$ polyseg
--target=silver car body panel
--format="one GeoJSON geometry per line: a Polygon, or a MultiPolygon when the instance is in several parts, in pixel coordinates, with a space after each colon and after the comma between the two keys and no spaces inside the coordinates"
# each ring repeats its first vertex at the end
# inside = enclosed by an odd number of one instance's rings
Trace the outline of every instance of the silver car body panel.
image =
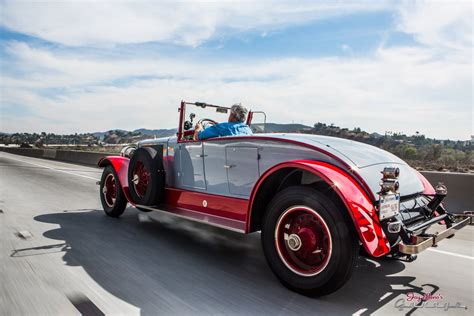
{"type": "Polygon", "coordinates": [[[399,180],[401,197],[423,192],[423,186],[415,171],[402,160],[394,155],[388,152],[373,146],[354,141],[332,137],[304,134],[257,134],[253,136],[225,137],[215,138],[197,142],[178,142],[176,137],[154,139],[139,142],[139,146],[159,144],[164,145],[164,164],[167,175],[167,185],[171,187],[240,198],[249,198],[252,189],[259,177],[270,168],[280,163],[295,160],[312,160],[326,162],[349,172],[355,172],[366,182],[373,196],[377,197],[383,167],[397,166],[401,170],[399,180]]]}

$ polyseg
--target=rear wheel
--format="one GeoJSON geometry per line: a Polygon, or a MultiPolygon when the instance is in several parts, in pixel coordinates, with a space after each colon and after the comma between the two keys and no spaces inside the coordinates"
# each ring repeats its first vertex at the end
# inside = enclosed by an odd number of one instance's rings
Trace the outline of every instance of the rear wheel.
{"type": "Polygon", "coordinates": [[[100,184],[100,197],[103,208],[105,213],[109,216],[114,217],[118,217],[124,213],[127,203],[126,197],[125,197],[121,187],[114,169],[110,164],[109,166],[105,167],[102,176],[100,184]]]}
{"type": "Polygon", "coordinates": [[[315,296],[325,295],[334,292],[347,282],[351,275],[357,258],[358,250],[358,244],[357,239],[349,228],[346,218],[343,214],[344,210],[339,209],[325,196],[316,190],[306,187],[291,187],[280,192],[269,204],[266,212],[262,229],[262,245],[268,263],[275,274],[285,286],[304,295],[315,296]]]}

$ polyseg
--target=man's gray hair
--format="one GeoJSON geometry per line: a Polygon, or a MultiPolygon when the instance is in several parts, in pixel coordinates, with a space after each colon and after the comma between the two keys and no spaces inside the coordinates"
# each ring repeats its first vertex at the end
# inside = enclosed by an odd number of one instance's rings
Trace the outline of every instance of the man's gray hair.
{"type": "Polygon", "coordinates": [[[240,103],[232,105],[232,106],[230,110],[234,115],[237,120],[242,123],[246,121],[248,110],[240,103]]]}

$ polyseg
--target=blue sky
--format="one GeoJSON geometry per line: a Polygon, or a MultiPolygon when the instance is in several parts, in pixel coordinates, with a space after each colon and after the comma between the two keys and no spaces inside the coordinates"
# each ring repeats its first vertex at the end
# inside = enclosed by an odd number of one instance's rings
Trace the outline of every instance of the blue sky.
{"type": "Polygon", "coordinates": [[[28,131],[66,133],[100,131],[115,128],[168,128],[177,126],[176,107],[181,99],[205,101],[226,104],[241,102],[251,108],[265,110],[271,122],[297,122],[311,125],[318,121],[383,133],[388,130],[412,133],[417,131],[435,138],[468,139],[473,132],[472,95],[472,5],[469,1],[445,2],[339,2],[291,1],[234,2],[222,1],[201,3],[197,1],[171,2],[51,2],[1,1],[0,15],[1,101],[1,132],[28,131]]]}

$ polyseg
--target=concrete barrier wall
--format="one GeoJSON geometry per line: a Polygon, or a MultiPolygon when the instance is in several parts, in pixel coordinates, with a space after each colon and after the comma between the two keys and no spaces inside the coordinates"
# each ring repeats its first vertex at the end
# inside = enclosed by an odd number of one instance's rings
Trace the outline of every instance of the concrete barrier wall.
{"type": "MultiPolygon", "coordinates": [[[[455,213],[462,213],[465,211],[474,211],[474,174],[453,173],[435,172],[426,171],[421,173],[435,186],[439,182],[444,183],[448,188],[448,195],[445,204],[449,211],[455,213]]],[[[93,166],[97,166],[98,161],[105,156],[114,154],[65,150],[47,149],[32,149],[18,148],[0,147],[0,151],[3,151],[15,154],[38,158],[45,158],[93,166]]]]}
{"type": "Polygon", "coordinates": [[[448,190],[448,194],[445,200],[445,205],[448,211],[455,213],[462,213],[465,211],[474,211],[474,174],[458,173],[435,172],[425,171],[426,172],[421,172],[433,186],[441,182],[447,186],[448,190]]]}
{"type": "Polygon", "coordinates": [[[103,157],[109,155],[113,154],[100,153],[90,152],[72,151],[60,150],[56,150],[56,160],[82,164],[89,165],[97,166],[98,161],[103,157]]]}
{"type": "Polygon", "coordinates": [[[48,149],[38,149],[18,148],[0,147],[0,151],[4,151],[9,153],[32,157],[37,158],[42,158],[68,162],[92,166],[97,166],[98,162],[102,157],[115,154],[105,153],[90,152],[80,151],[64,150],[48,149]]]}
{"type": "Polygon", "coordinates": [[[32,157],[38,158],[42,158],[44,154],[43,150],[41,149],[18,148],[12,148],[4,147],[0,147],[0,151],[3,151],[15,154],[32,157]]]}

